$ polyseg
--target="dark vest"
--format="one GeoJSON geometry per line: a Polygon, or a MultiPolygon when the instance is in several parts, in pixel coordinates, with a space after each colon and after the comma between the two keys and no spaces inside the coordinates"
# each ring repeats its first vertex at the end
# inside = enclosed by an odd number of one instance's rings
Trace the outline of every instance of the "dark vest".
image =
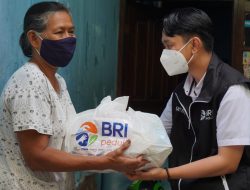
{"type": "MultiPolygon", "coordinates": [[[[179,85],[177,87],[173,93],[172,106],[173,125],[170,137],[173,147],[173,151],[169,158],[169,167],[175,167],[208,157],[218,153],[218,148],[216,134],[216,118],[218,109],[221,101],[230,86],[238,84],[243,84],[250,88],[250,81],[246,79],[243,75],[228,65],[224,63],[214,54],[213,55],[208,68],[200,94],[197,99],[193,102],[191,98],[185,94],[183,87],[184,85],[184,81],[179,85]]],[[[226,175],[225,178],[230,190],[250,190],[250,152],[248,146],[245,146],[244,152],[238,170],[233,174],[226,175]]],[[[225,188],[223,184],[223,177],[216,177],[187,180],[171,180],[172,190],[178,190],[178,183],[180,186],[180,190],[224,190],[225,188]]]]}

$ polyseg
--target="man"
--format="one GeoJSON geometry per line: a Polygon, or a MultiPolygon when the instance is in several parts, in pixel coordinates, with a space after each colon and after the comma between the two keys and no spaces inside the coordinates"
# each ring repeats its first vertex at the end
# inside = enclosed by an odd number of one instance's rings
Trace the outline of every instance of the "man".
{"type": "Polygon", "coordinates": [[[237,71],[221,61],[213,51],[212,23],[207,14],[200,10],[193,8],[183,8],[169,14],[164,20],[163,26],[162,41],[165,47],[161,57],[161,63],[170,76],[188,72],[186,80],[179,84],[172,94],[163,113],[162,112],[161,118],[170,136],[171,142],[173,146],[173,151],[169,158],[169,169],[155,168],[145,172],[138,172],[127,175],[132,180],[139,179],[145,180],[158,179],[169,179],[173,190],[229,190],[250,190],[250,164],[249,151],[247,147],[250,143],[250,93],[249,89],[250,85],[250,81],[246,79],[237,71]]]}

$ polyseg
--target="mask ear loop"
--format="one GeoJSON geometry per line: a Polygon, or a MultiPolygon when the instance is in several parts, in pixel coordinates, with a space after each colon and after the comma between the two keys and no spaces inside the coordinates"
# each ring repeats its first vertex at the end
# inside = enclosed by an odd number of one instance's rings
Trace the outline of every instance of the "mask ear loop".
{"type": "MultiPolygon", "coordinates": [[[[35,31],[36,36],[40,39],[41,39],[41,41],[44,39],[41,37],[41,33],[39,33],[35,31]]],[[[40,52],[36,49],[38,48],[34,48],[38,54],[40,57],[40,52]]]]}
{"type": "MultiPolygon", "coordinates": [[[[191,38],[178,52],[180,52],[189,44],[192,39],[193,41],[193,38],[191,38]]],[[[187,65],[191,62],[194,56],[194,54],[193,54],[187,63],[187,65]]]]}
{"type": "Polygon", "coordinates": [[[188,64],[191,62],[194,56],[194,54],[193,54],[187,63],[188,64]]]}
{"type": "Polygon", "coordinates": [[[178,51],[180,52],[189,44],[192,39],[193,41],[193,38],[192,38],[178,51]]]}
{"type": "Polygon", "coordinates": [[[41,37],[41,33],[35,31],[36,36],[42,40],[44,39],[41,37]]]}

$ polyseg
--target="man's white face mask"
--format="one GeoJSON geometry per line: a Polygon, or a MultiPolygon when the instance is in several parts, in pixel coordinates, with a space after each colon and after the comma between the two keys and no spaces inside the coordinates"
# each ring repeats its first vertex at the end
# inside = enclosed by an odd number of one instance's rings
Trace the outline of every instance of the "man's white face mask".
{"type": "Polygon", "coordinates": [[[193,38],[189,40],[179,51],[175,50],[164,49],[160,58],[161,63],[164,68],[170,77],[171,76],[180,74],[185,73],[188,71],[188,65],[189,63],[192,59],[194,55],[192,55],[192,56],[188,62],[187,61],[183,54],[181,52],[190,42],[193,38]]]}

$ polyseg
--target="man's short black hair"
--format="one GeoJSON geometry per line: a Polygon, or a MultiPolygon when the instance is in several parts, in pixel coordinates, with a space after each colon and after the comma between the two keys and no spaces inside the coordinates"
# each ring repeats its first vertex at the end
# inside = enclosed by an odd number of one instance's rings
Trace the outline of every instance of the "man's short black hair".
{"type": "Polygon", "coordinates": [[[163,25],[163,33],[168,36],[172,37],[176,35],[180,35],[181,36],[186,40],[188,40],[191,36],[196,35],[202,40],[205,49],[210,53],[213,49],[214,40],[213,33],[213,25],[211,20],[207,14],[203,11],[192,7],[187,7],[189,8],[184,8],[178,9],[172,12],[164,18],[163,25]]]}

